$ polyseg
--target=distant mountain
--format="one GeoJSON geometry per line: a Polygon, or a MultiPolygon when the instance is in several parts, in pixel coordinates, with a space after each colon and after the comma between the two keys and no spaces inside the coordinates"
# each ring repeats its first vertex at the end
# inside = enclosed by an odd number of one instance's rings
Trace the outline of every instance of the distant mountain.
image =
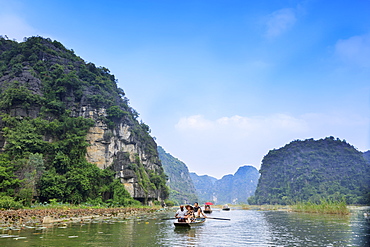
{"type": "Polygon", "coordinates": [[[323,198],[327,199],[340,200],[344,197],[349,204],[366,204],[370,203],[370,163],[365,160],[369,158],[369,153],[362,153],[346,142],[333,137],[329,137],[324,139],[316,140],[311,139],[302,141],[296,140],[277,150],[271,150],[263,159],[260,171],[261,175],[254,198],[250,198],[249,202],[255,204],[286,204],[293,203],[297,201],[311,201],[316,202],[323,198]]]}
{"type": "Polygon", "coordinates": [[[167,184],[170,188],[170,192],[169,199],[179,204],[188,203],[193,203],[199,200],[198,199],[192,179],[190,178],[189,171],[185,163],[174,157],[170,154],[165,152],[165,150],[161,146],[157,146],[157,150],[165,173],[168,177],[167,184]]]}
{"type": "Polygon", "coordinates": [[[243,203],[247,203],[247,198],[254,195],[256,189],[259,176],[258,170],[252,166],[241,166],[238,170],[234,175],[229,174],[224,176],[218,180],[214,178],[207,176],[198,176],[194,173],[191,173],[191,176],[196,187],[197,192],[201,202],[208,201],[212,201],[218,204],[230,203],[234,204],[243,203]]]}
{"type": "Polygon", "coordinates": [[[195,186],[196,192],[198,196],[200,202],[213,201],[214,201],[213,194],[214,188],[214,184],[217,180],[216,178],[206,175],[199,176],[195,173],[190,173],[190,176],[195,186]]]}

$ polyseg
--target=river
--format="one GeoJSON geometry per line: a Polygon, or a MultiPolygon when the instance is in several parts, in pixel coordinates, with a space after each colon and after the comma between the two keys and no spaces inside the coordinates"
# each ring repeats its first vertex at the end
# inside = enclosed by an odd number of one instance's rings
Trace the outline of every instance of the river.
{"type": "Polygon", "coordinates": [[[81,223],[55,225],[56,226],[9,230],[2,229],[0,235],[0,246],[81,246],[196,246],[362,246],[370,246],[370,223],[363,217],[363,212],[370,211],[370,207],[353,210],[350,216],[322,215],[310,214],[281,211],[264,211],[233,209],[229,211],[214,211],[209,217],[229,218],[230,221],[223,220],[209,219],[203,224],[189,229],[175,228],[172,220],[161,220],[173,216],[173,212],[154,215],[135,217],[128,219],[116,219],[97,221],[86,224],[81,223]]]}

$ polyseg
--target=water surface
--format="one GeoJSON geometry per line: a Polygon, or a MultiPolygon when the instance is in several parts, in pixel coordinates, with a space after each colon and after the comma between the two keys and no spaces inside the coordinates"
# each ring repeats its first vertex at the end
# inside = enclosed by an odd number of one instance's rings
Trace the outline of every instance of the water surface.
{"type": "Polygon", "coordinates": [[[370,224],[363,216],[363,210],[369,211],[369,207],[362,210],[357,210],[349,216],[321,215],[279,211],[233,210],[227,212],[223,211],[215,211],[209,216],[223,218],[230,218],[230,221],[208,219],[204,224],[188,229],[174,227],[172,220],[160,220],[173,216],[173,212],[159,215],[153,215],[145,217],[136,217],[124,220],[120,219],[97,221],[86,224],[69,224],[46,227],[41,227],[10,231],[2,229],[0,240],[0,246],[123,246],[370,246],[370,224]]]}

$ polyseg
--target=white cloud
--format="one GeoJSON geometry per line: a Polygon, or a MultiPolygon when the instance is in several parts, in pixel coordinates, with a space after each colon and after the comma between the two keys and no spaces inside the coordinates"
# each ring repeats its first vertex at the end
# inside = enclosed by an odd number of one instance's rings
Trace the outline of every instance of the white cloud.
{"type": "Polygon", "coordinates": [[[357,66],[368,68],[370,67],[370,34],[366,34],[359,36],[354,36],[347,39],[340,40],[336,43],[335,48],[335,52],[338,57],[343,61],[357,66]]]}
{"type": "Polygon", "coordinates": [[[318,139],[333,136],[337,138],[344,139],[351,144],[363,151],[367,149],[369,144],[368,142],[370,118],[366,116],[352,115],[345,115],[338,113],[309,113],[297,116],[279,113],[266,116],[240,116],[222,117],[214,120],[208,119],[201,115],[197,115],[181,118],[176,125],[176,133],[172,133],[173,140],[166,145],[172,147],[173,154],[183,160],[188,166],[190,171],[195,171],[199,174],[205,174],[220,177],[225,174],[233,173],[243,164],[247,163],[252,164],[258,169],[262,159],[271,149],[279,148],[292,141],[298,139],[302,140],[311,138],[318,139]]]}
{"type": "Polygon", "coordinates": [[[184,117],[179,120],[175,127],[180,130],[208,130],[212,128],[213,128],[214,124],[212,121],[206,119],[201,115],[195,115],[188,117],[184,117]]]}
{"type": "Polygon", "coordinates": [[[0,17],[0,34],[2,35],[6,35],[11,39],[15,39],[18,41],[22,41],[24,37],[27,37],[32,36],[36,34],[36,30],[25,21],[23,19],[16,15],[10,14],[1,14],[0,17]]]}
{"type": "Polygon", "coordinates": [[[307,125],[304,120],[293,117],[286,114],[276,114],[269,116],[264,116],[244,117],[236,115],[231,117],[223,117],[218,119],[214,121],[206,119],[201,115],[196,115],[188,117],[181,118],[175,127],[180,130],[205,130],[209,131],[218,130],[228,128],[236,129],[242,133],[239,134],[245,134],[257,132],[266,132],[266,130],[272,131],[279,130],[288,130],[292,132],[299,132],[307,130],[307,125]]]}
{"type": "Polygon", "coordinates": [[[296,17],[296,13],[295,9],[289,8],[285,8],[276,11],[270,14],[266,22],[266,36],[269,38],[274,38],[281,35],[282,34],[288,30],[295,24],[297,19],[296,17]]]}

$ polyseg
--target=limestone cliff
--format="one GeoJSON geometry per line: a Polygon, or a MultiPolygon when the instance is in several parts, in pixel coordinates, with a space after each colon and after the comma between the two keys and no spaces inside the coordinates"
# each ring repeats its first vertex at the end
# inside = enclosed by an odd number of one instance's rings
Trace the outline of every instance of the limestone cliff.
{"type": "MultiPolygon", "coordinates": [[[[59,117],[66,114],[70,117],[75,118],[81,117],[93,120],[93,125],[88,131],[86,138],[88,145],[86,149],[86,160],[102,169],[113,169],[132,197],[143,202],[154,200],[163,201],[168,195],[163,168],[158,156],[156,143],[149,134],[149,126],[137,120],[138,113],[129,106],[123,90],[117,87],[117,82],[114,76],[110,74],[108,69],[103,67],[97,67],[92,63],[86,62],[58,42],[38,37],[31,37],[23,43],[19,43],[1,38],[0,47],[0,92],[8,98],[2,100],[0,107],[1,113],[22,119],[42,118],[48,121],[60,121],[59,117]]],[[[8,141],[1,131],[0,136],[0,150],[4,151],[8,141]]],[[[42,141],[53,142],[56,137],[52,137],[45,132],[42,141]]],[[[6,126],[0,117],[0,127],[2,128],[6,126]]]]}
{"type": "Polygon", "coordinates": [[[221,179],[218,179],[204,175],[205,176],[199,176],[195,173],[191,173],[191,177],[195,185],[200,201],[211,201],[218,204],[223,204],[227,203],[232,204],[246,204],[249,197],[254,195],[257,186],[259,175],[258,171],[255,167],[251,166],[241,166],[234,175],[231,174],[223,176],[221,179]]]}
{"type": "Polygon", "coordinates": [[[276,150],[270,150],[267,155],[263,158],[260,173],[261,174],[256,191],[255,196],[249,199],[250,204],[293,204],[297,202],[307,201],[318,203],[323,199],[337,201],[344,200],[349,204],[369,204],[370,200],[370,164],[366,159],[366,153],[365,155],[347,142],[331,136],[323,139],[316,140],[312,139],[302,140],[296,140],[276,150]]]}

